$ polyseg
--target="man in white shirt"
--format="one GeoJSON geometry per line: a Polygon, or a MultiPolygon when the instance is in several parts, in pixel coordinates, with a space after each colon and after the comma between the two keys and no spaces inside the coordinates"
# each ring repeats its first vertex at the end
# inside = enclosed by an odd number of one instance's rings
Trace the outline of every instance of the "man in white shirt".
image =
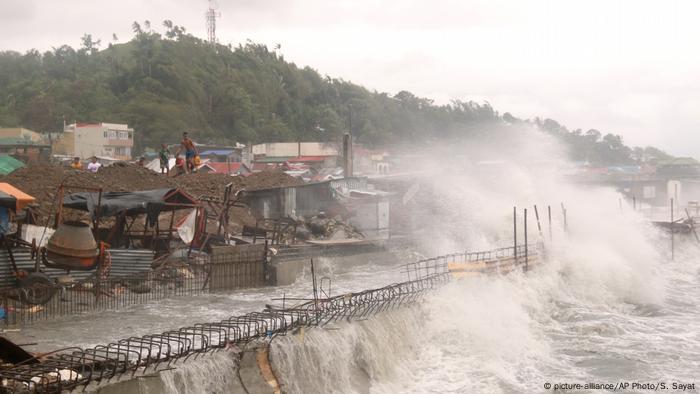
{"type": "Polygon", "coordinates": [[[102,165],[98,162],[96,157],[93,157],[87,167],[87,170],[91,172],[96,173],[99,169],[101,166],[102,165]]]}

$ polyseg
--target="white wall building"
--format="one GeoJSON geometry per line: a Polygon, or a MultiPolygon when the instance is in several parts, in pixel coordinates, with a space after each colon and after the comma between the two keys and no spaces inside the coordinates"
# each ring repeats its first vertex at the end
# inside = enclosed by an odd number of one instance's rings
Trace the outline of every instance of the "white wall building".
{"type": "Polygon", "coordinates": [[[286,157],[309,156],[338,156],[339,152],[338,147],[331,143],[311,142],[279,142],[277,143],[269,143],[257,144],[252,147],[252,153],[255,155],[263,155],[267,157],[286,157]]]}
{"type": "Polygon", "coordinates": [[[77,156],[82,159],[86,159],[94,156],[112,158],[119,160],[131,160],[134,141],[134,130],[130,128],[125,124],[100,123],[94,124],[78,123],[69,125],[65,127],[63,137],[58,141],[54,150],[55,153],[77,156]],[[63,152],[57,152],[57,147],[63,152]]]}

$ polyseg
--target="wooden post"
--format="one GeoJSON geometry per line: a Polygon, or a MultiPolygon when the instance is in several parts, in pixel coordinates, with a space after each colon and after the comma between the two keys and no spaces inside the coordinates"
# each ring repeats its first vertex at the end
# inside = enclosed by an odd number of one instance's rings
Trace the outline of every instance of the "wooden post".
{"type": "Polygon", "coordinates": [[[514,262],[516,266],[518,264],[517,247],[517,209],[515,206],[513,209],[513,222],[514,242],[514,262]]]}
{"type": "Polygon", "coordinates": [[[685,212],[689,222],[690,222],[691,229],[697,242],[700,243],[700,238],[697,233],[695,226],[695,219],[690,215],[689,210],[686,206],[685,211],[685,212]]]}
{"type": "Polygon", "coordinates": [[[167,249],[169,252],[170,248],[170,244],[172,240],[174,234],[173,233],[174,217],[176,216],[174,215],[175,209],[171,210],[171,215],[169,227],[168,232],[169,233],[168,236],[167,242],[168,244],[167,249]]]}
{"type": "Polygon", "coordinates": [[[524,210],[524,235],[525,255],[525,271],[529,270],[528,269],[528,237],[527,228],[528,212],[526,207],[524,210]]]}
{"type": "Polygon", "coordinates": [[[537,207],[538,206],[534,205],[534,210],[536,218],[537,225],[538,231],[539,234],[541,239],[543,238],[543,235],[541,227],[540,220],[537,207]]]}
{"type": "Polygon", "coordinates": [[[314,309],[316,320],[317,325],[320,317],[317,310],[318,308],[318,296],[317,285],[314,266],[313,257],[311,260],[312,287],[313,286],[314,308],[314,309]]]}
{"type": "Polygon", "coordinates": [[[561,205],[563,216],[564,223],[563,221],[564,228],[564,231],[567,232],[567,212],[565,207],[564,206],[564,205],[562,201],[561,205]]]}
{"type": "MultiPolygon", "coordinates": [[[[57,197],[56,196],[57,212],[55,218],[54,224],[54,228],[58,228],[59,225],[62,221],[62,214],[64,195],[64,188],[62,184],[59,188],[59,191],[57,197]]],[[[47,226],[49,220],[47,216],[47,226]]]]}
{"type": "Polygon", "coordinates": [[[343,161],[344,177],[348,178],[353,176],[353,172],[352,145],[352,138],[351,134],[344,134],[343,139],[342,147],[343,155],[343,161]]]}
{"type": "Polygon", "coordinates": [[[102,241],[103,240],[99,238],[99,225],[101,205],[102,199],[102,188],[98,188],[98,199],[97,206],[94,211],[93,226],[93,234],[96,240],[98,241],[102,241]]]}
{"type": "Polygon", "coordinates": [[[674,260],[675,258],[675,252],[674,247],[675,249],[674,240],[674,198],[671,198],[671,221],[670,225],[671,245],[671,259],[674,260]]]}
{"type": "Polygon", "coordinates": [[[551,207],[549,204],[547,208],[548,210],[548,218],[549,234],[550,244],[552,241],[552,222],[551,207]]]}

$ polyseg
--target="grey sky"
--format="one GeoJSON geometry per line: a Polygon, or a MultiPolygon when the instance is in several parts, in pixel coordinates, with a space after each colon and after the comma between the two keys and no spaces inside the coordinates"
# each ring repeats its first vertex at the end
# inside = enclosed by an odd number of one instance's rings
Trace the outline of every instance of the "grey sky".
{"type": "MultiPolygon", "coordinates": [[[[554,118],[570,128],[594,129],[621,134],[630,145],[656,145],[676,154],[700,157],[700,27],[700,1],[593,0],[428,0],[336,0],[219,0],[218,35],[220,42],[237,44],[248,39],[270,45],[280,43],[286,59],[303,66],[307,64],[325,74],[359,83],[369,88],[394,93],[404,89],[443,103],[453,99],[488,101],[497,109],[524,118],[538,116],[554,118]]],[[[204,12],[209,4],[204,0],[101,1],[91,0],[0,0],[0,49],[46,49],[66,43],[76,46],[84,32],[108,42],[115,32],[121,42],[131,38],[130,23],[149,19],[156,30],[163,30],[160,23],[167,18],[201,38],[205,36],[204,12]]]]}

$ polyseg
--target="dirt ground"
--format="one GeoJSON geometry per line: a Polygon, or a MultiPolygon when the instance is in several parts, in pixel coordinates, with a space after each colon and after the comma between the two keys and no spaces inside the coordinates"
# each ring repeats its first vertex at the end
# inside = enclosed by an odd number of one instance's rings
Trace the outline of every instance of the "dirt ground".
{"type": "MultiPolygon", "coordinates": [[[[272,187],[300,185],[304,182],[300,179],[292,177],[280,171],[264,171],[245,177],[234,177],[223,174],[203,174],[197,173],[168,177],[136,165],[124,163],[116,163],[111,166],[102,168],[98,173],[92,173],[82,170],[75,170],[69,167],[50,164],[38,164],[19,169],[6,176],[0,176],[0,182],[6,182],[37,198],[37,209],[41,224],[56,210],[56,195],[61,184],[66,185],[66,192],[87,191],[81,188],[100,188],[104,191],[136,191],[163,188],[179,188],[196,199],[204,195],[209,196],[222,197],[227,183],[233,183],[235,190],[254,190],[272,187]]],[[[230,217],[233,223],[249,223],[253,219],[245,209],[236,208],[230,217]]]]}

